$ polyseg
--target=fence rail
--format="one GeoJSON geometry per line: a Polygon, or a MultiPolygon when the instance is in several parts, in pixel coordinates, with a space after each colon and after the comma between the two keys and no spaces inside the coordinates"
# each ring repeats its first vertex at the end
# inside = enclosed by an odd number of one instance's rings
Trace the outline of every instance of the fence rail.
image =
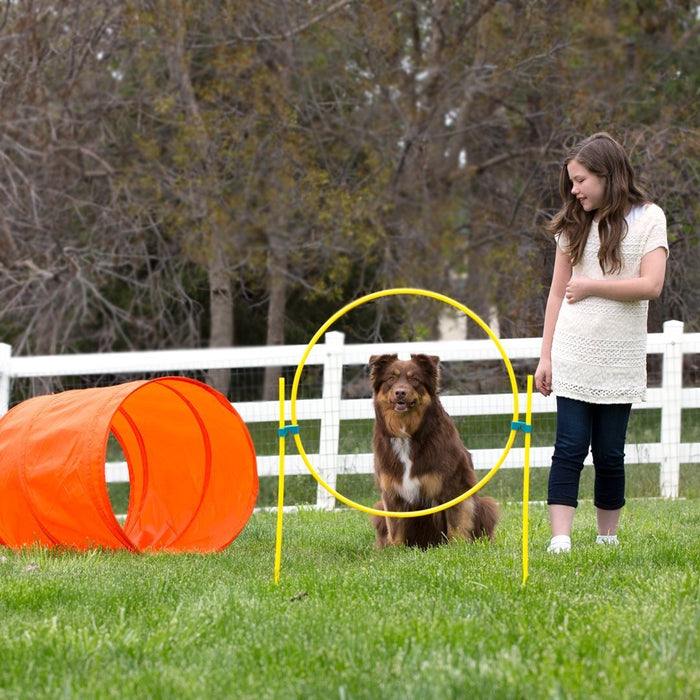
{"type": "MultiPolygon", "coordinates": [[[[396,352],[402,355],[419,352],[439,355],[443,362],[460,361],[502,360],[498,347],[490,340],[472,340],[374,344],[345,344],[343,333],[329,332],[309,352],[304,366],[321,366],[323,370],[323,392],[319,399],[298,399],[295,404],[297,421],[315,420],[320,422],[319,452],[306,454],[324,480],[335,488],[338,474],[365,474],[374,472],[371,453],[340,454],[340,422],[374,418],[372,399],[342,399],[342,366],[365,365],[372,354],[396,352]]],[[[25,357],[13,356],[9,345],[0,343],[0,416],[8,410],[12,380],[23,378],[187,371],[227,368],[297,367],[306,350],[306,346],[249,347],[25,357]]],[[[627,462],[660,465],[659,480],[660,496],[668,498],[678,498],[680,463],[700,463],[700,442],[681,442],[682,410],[700,408],[700,387],[683,388],[683,355],[700,354],[700,333],[684,334],[682,322],[666,321],[663,333],[648,335],[647,354],[662,355],[662,379],[660,388],[649,388],[646,402],[633,405],[634,410],[660,409],[661,417],[658,441],[626,445],[627,462]]],[[[513,394],[484,394],[477,396],[444,396],[441,400],[452,417],[474,415],[512,415],[514,410],[513,394]]],[[[234,402],[235,408],[247,425],[264,422],[277,425],[279,418],[278,401],[234,402]]],[[[533,360],[538,357],[541,338],[500,340],[509,360],[533,360]]],[[[471,450],[477,467],[490,469],[502,455],[504,448],[471,450]]],[[[129,481],[128,468],[124,461],[106,464],[107,482],[129,481]]],[[[550,466],[551,447],[531,448],[530,464],[533,468],[550,466]]],[[[278,456],[258,456],[259,476],[275,476],[278,470],[278,456]]],[[[305,474],[309,471],[299,455],[286,455],[285,474],[305,474]]],[[[534,394],[532,405],[533,415],[555,411],[553,399],[534,394]]],[[[522,468],[523,448],[512,448],[500,468],[522,468]]],[[[317,494],[317,508],[333,508],[334,498],[320,485],[317,494]]],[[[518,387],[518,409],[523,414],[526,400],[524,387],[518,387]]]]}

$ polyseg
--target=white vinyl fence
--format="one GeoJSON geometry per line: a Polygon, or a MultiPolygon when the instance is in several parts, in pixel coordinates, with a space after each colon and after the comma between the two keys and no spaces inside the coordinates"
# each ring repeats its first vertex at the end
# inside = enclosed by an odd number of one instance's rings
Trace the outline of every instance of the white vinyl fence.
{"type": "MultiPolygon", "coordinates": [[[[365,474],[374,472],[372,454],[340,454],[340,422],[374,418],[372,399],[341,399],[343,366],[366,365],[370,355],[391,352],[404,356],[418,352],[439,355],[443,362],[502,360],[496,344],[489,339],[379,344],[345,344],[343,333],[329,332],[311,349],[304,367],[323,366],[323,389],[321,398],[296,400],[296,421],[320,420],[319,453],[310,453],[305,443],[306,456],[326,482],[334,488],[338,474],[365,474]]],[[[230,348],[26,357],[12,357],[10,345],[0,343],[0,416],[8,410],[11,382],[17,378],[181,372],[219,368],[298,367],[307,346],[237,347],[230,348]]],[[[659,438],[653,442],[627,445],[626,454],[628,463],[660,464],[660,496],[668,498],[678,497],[680,463],[700,463],[700,442],[681,442],[681,415],[683,410],[700,408],[700,387],[683,388],[683,355],[700,354],[700,333],[684,334],[682,322],[669,321],[664,324],[664,333],[648,335],[647,353],[662,355],[662,387],[649,389],[646,402],[634,405],[633,410],[661,409],[659,438]]],[[[472,415],[513,415],[513,393],[472,396],[442,396],[442,403],[453,417],[472,415]]],[[[234,402],[234,407],[247,425],[263,422],[277,425],[280,413],[278,401],[234,402]]],[[[510,361],[531,360],[538,358],[541,338],[505,339],[500,341],[510,361]]],[[[502,448],[471,450],[476,467],[490,470],[503,454],[502,448]]],[[[555,412],[554,397],[545,398],[535,392],[532,405],[534,433],[537,428],[537,414],[555,412]]],[[[552,450],[550,446],[531,448],[530,464],[533,468],[550,466],[552,450]]],[[[106,464],[106,477],[109,482],[129,481],[127,463],[118,462],[106,464]]],[[[259,476],[275,476],[278,472],[279,458],[272,456],[258,456],[259,476]]],[[[305,474],[309,471],[299,455],[288,454],[285,459],[285,474],[305,474]]],[[[501,468],[523,468],[524,447],[512,447],[501,468]]],[[[316,505],[320,508],[333,508],[334,498],[319,485],[316,505]]],[[[518,387],[520,421],[524,421],[526,402],[526,386],[518,387]]],[[[289,403],[287,399],[286,416],[290,422],[289,403]]],[[[507,431],[503,436],[503,447],[510,435],[507,431]]]]}

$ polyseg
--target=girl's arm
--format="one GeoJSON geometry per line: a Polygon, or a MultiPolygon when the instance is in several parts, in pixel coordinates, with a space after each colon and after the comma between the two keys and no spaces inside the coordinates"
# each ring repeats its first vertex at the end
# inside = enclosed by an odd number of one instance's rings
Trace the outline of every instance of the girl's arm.
{"type": "Polygon", "coordinates": [[[554,330],[564,297],[568,282],[571,278],[572,270],[569,256],[557,245],[554,269],[545,314],[540,360],[535,375],[536,389],[546,397],[551,393],[551,350],[554,330]]]}
{"type": "Polygon", "coordinates": [[[665,277],[667,254],[666,248],[659,247],[643,256],[640,268],[640,277],[622,280],[596,280],[583,276],[570,279],[566,287],[565,297],[568,303],[574,303],[582,300],[590,296],[594,296],[619,301],[631,301],[655,299],[659,296],[663,287],[665,277]]]}

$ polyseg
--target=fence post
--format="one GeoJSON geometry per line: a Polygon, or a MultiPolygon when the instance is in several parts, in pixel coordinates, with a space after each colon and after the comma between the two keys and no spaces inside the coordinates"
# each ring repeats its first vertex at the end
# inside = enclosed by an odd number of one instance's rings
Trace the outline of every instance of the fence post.
{"type": "Polygon", "coordinates": [[[9,367],[11,356],[11,345],[4,343],[0,343],[0,416],[4,415],[9,410],[10,394],[10,384],[9,367]]]}
{"type": "MultiPolygon", "coordinates": [[[[318,472],[330,487],[336,490],[338,465],[340,425],[340,411],[342,388],[343,354],[344,350],[344,333],[335,331],[325,333],[324,340],[325,357],[323,375],[322,404],[319,443],[319,463],[318,472]]],[[[328,510],[334,509],[336,499],[322,486],[318,483],[317,496],[317,508],[328,510]]]]}
{"type": "Polygon", "coordinates": [[[665,345],[663,357],[661,422],[660,429],[661,435],[662,459],[660,473],[660,492],[662,498],[678,498],[679,491],[681,424],[683,371],[683,322],[671,320],[663,324],[665,345]]]}

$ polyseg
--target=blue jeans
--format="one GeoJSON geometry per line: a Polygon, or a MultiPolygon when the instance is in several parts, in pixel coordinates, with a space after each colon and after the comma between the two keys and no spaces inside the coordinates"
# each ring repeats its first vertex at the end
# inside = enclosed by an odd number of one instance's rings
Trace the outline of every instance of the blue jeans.
{"type": "Polygon", "coordinates": [[[586,456],[591,447],[595,470],[594,493],[594,503],[596,507],[605,510],[617,510],[625,504],[624,494],[625,488],[624,451],[628,422],[632,404],[596,404],[557,396],[557,430],[548,489],[548,504],[577,507],[580,476],[586,456]]]}

